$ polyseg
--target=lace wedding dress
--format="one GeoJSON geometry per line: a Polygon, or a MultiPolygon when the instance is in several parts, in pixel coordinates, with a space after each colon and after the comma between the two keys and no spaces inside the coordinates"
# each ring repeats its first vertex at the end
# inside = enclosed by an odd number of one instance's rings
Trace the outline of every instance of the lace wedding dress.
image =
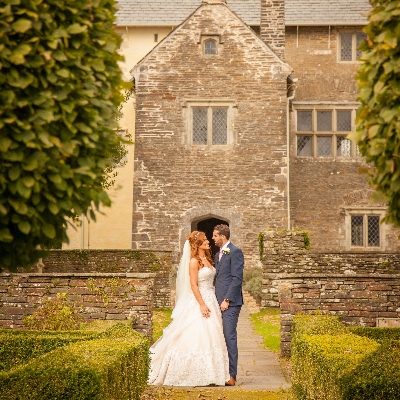
{"type": "Polygon", "coordinates": [[[178,315],[175,315],[169,326],[164,329],[163,335],[151,348],[151,369],[149,379],[149,384],[154,385],[185,386],[206,386],[210,384],[223,385],[230,379],[228,355],[223,334],[221,312],[215,294],[213,283],[214,277],[216,272],[214,268],[204,267],[198,271],[198,283],[201,296],[211,311],[209,318],[203,317],[198,303],[193,294],[189,297],[185,307],[180,310],[178,315]]]}

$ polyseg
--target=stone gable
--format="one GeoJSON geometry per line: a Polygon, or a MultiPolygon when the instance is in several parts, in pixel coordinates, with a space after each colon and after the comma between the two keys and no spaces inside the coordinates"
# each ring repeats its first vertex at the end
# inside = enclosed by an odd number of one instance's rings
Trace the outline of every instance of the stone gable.
{"type": "Polygon", "coordinates": [[[285,227],[287,220],[286,187],[286,79],[292,70],[223,3],[204,4],[141,61],[132,71],[136,82],[136,133],[133,232],[132,248],[176,249],[181,246],[193,227],[193,222],[213,217],[228,221],[232,229],[232,241],[243,249],[248,262],[257,263],[257,235],[265,227],[285,227]],[[190,101],[229,103],[231,108],[230,123],[232,141],[227,145],[219,148],[192,145],[189,141],[190,124],[188,109],[190,101]],[[202,40],[208,37],[216,38],[218,55],[203,55],[202,40]]]}

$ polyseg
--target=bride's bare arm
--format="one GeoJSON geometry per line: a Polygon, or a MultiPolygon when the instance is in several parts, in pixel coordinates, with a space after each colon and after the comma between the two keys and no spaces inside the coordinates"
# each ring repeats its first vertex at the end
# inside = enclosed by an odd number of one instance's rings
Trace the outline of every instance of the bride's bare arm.
{"type": "Polygon", "coordinates": [[[199,290],[198,283],[198,276],[199,264],[197,259],[193,258],[192,258],[189,265],[190,282],[193,293],[200,306],[200,308],[201,312],[204,317],[208,318],[210,314],[210,310],[203,300],[199,290]]]}

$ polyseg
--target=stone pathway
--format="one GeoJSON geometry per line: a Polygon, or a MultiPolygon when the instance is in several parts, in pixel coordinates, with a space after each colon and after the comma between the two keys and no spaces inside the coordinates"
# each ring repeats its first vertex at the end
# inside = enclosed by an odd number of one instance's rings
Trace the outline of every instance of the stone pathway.
{"type": "Polygon", "coordinates": [[[239,353],[238,368],[237,385],[231,389],[239,387],[243,389],[260,390],[270,390],[285,389],[291,386],[285,379],[280,368],[279,358],[277,354],[264,348],[263,345],[263,338],[255,333],[250,317],[249,309],[246,304],[242,308],[239,319],[238,326],[238,343],[239,353]]]}

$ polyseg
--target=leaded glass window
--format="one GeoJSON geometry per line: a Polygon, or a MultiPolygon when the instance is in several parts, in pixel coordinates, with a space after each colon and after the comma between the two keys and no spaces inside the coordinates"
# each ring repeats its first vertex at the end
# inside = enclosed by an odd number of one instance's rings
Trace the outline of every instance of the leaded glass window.
{"type": "Polygon", "coordinates": [[[380,245],[380,220],[379,216],[368,216],[368,246],[373,247],[381,246],[380,245]]]}
{"type": "Polygon", "coordinates": [[[356,58],[359,59],[362,54],[362,53],[359,47],[360,47],[360,42],[368,37],[366,35],[365,33],[357,33],[356,36],[356,58]]]}
{"type": "Polygon", "coordinates": [[[351,130],[351,125],[352,119],[351,114],[351,110],[339,110],[336,112],[337,120],[337,131],[346,132],[350,132],[351,130]]]}
{"type": "Polygon", "coordinates": [[[297,111],[297,131],[301,132],[308,131],[312,131],[312,111],[297,111]]]}
{"type": "Polygon", "coordinates": [[[191,132],[192,144],[195,145],[211,146],[218,145],[227,145],[230,143],[228,126],[230,111],[229,113],[230,108],[229,104],[219,105],[217,101],[215,106],[209,104],[202,106],[200,101],[190,107],[192,111],[191,132]]]}
{"type": "Polygon", "coordinates": [[[351,245],[354,246],[363,246],[363,216],[351,216],[351,245]]]}
{"type": "Polygon", "coordinates": [[[227,108],[212,108],[212,145],[223,145],[227,144],[227,108]]]}
{"type": "Polygon", "coordinates": [[[341,61],[352,61],[352,34],[350,33],[344,33],[340,35],[341,49],[341,61]]]}
{"type": "Polygon", "coordinates": [[[206,40],[204,43],[204,54],[214,55],[217,54],[217,46],[215,41],[213,40],[206,40]]]}
{"type": "Polygon", "coordinates": [[[208,108],[193,108],[193,144],[202,145],[207,144],[208,128],[208,108]]]}
{"type": "Polygon", "coordinates": [[[300,156],[312,156],[312,136],[302,136],[298,135],[297,138],[297,155],[300,156]]]}
{"type": "Polygon", "coordinates": [[[380,247],[380,215],[351,215],[351,245],[359,247],[380,247]]]}
{"type": "Polygon", "coordinates": [[[350,157],[351,155],[351,142],[350,140],[343,137],[337,137],[337,156],[342,157],[350,157]]]}
{"type": "Polygon", "coordinates": [[[332,111],[317,111],[317,131],[332,131],[332,111]]]}
{"type": "Polygon", "coordinates": [[[317,156],[332,156],[332,137],[330,136],[318,136],[317,139],[317,156]]]}

